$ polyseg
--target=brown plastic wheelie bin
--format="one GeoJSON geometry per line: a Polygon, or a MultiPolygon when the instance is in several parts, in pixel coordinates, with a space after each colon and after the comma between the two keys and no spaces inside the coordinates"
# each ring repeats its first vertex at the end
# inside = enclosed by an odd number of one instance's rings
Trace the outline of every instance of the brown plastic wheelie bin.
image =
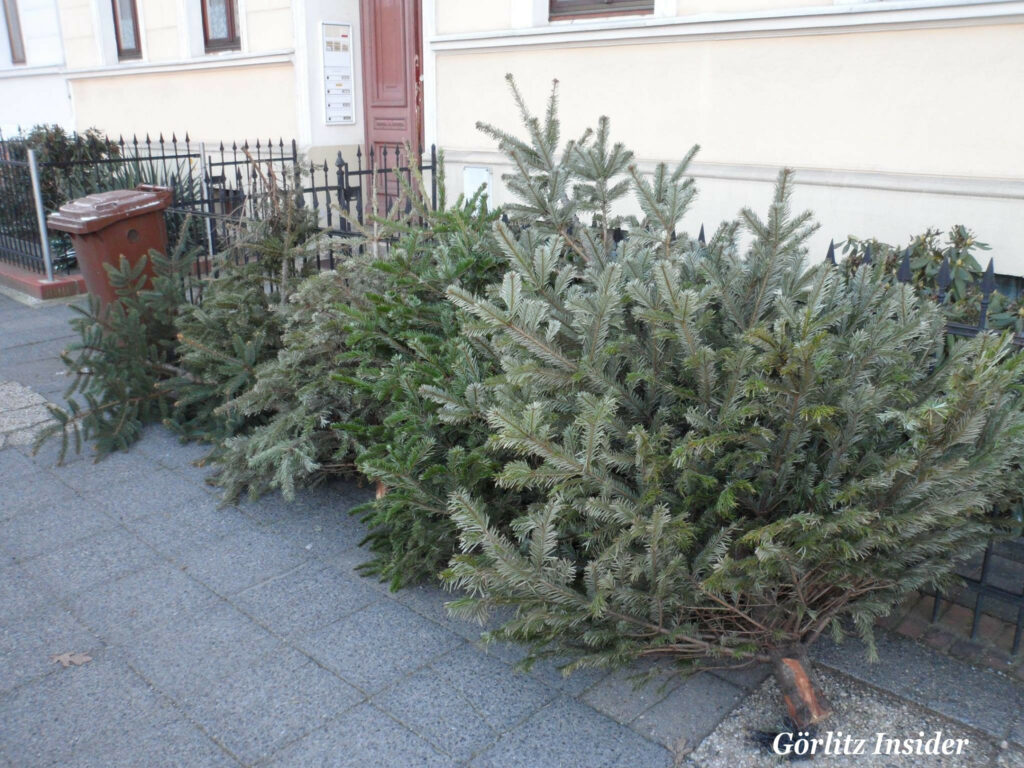
{"type": "MultiPolygon", "coordinates": [[[[116,300],[117,296],[103,264],[118,266],[122,255],[133,265],[152,249],[162,253],[167,253],[167,234],[163,211],[171,204],[172,192],[170,188],[141,184],[135,190],[117,190],[90,195],[67,203],[47,218],[49,228],[70,234],[80,269],[89,293],[98,297],[105,306],[116,300]]],[[[146,273],[152,278],[152,262],[147,262],[146,273]]]]}

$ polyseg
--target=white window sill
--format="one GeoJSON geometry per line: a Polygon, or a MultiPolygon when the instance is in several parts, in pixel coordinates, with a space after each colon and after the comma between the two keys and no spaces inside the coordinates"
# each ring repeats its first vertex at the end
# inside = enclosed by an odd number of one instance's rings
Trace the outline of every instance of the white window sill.
{"type": "Polygon", "coordinates": [[[66,70],[68,79],[126,76],[138,74],[197,70],[230,67],[263,66],[293,61],[294,49],[283,49],[269,52],[251,53],[235,51],[215,52],[193,58],[159,62],[133,61],[99,67],[66,70]]]}
{"type": "Polygon", "coordinates": [[[738,13],[708,13],[669,17],[653,14],[548,21],[536,26],[507,30],[486,31],[435,36],[429,40],[431,48],[437,51],[482,48],[511,47],[523,45],[551,45],[622,40],[667,39],[679,37],[719,37],[723,38],[785,34],[815,34],[823,32],[840,32],[852,28],[892,28],[927,25],[952,25],[982,21],[1024,21],[1024,0],[866,0],[856,1],[844,0],[835,4],[738,13]]]}

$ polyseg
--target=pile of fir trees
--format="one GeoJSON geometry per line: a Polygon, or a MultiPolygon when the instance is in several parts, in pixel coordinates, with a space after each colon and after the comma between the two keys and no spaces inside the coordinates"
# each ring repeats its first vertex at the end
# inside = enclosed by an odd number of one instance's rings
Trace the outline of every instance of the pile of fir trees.
{"type": "Polygon", "coordinates": [[[607,120],[575,140],[562,141],[554,92],[543,117],[532,116],[513,85],[525,136],[483,125],[516,170],[502,181],[513,198],[499,221],[480,195],[430,209],[417,177],[399,204],[410,213],[382,221],[339,270],[297,282],[285,302],[255,309],[275,319],[263,325],[218,322],[216,316],[239,311],[229,303],[175,310],[182,339],[170,355],[179,375],[160,384],[176,396],[171,423],[212,443],[220,480],[229,494],[293,488],[350,470],[380,483],[383,492],[360,511],[369,525],[374,571],[394,585],[439,574],[456,593],[452,612],[483,620],[500,607],[503,620],[488,636],[526,643],[533,657],[571,654],[571,667],[626,664],[641,657],[671,657],[685,664],[772,664],[791,718],[802,728],[831,712],[817,689],[806,651],[822,635],[859,634],[872,650],[873,623],[914,590],[947,586],[955,566],[1011,526],[1002,504],[1021,480],[1016,460],[1024,444],[1020,388],[1022,360],[1007,338],[988,333],[947,347],[942,312],[929,297],[889,278],[882,263],[844,268],[807,262],[804,245],[815,227],[810,214],[790,211],[791,174],[782,172],[765,216],[746,208],[705,242],[684,234],[684,219],[696,192],[684,161],[641,174],[629,150],[611,141],[607,120]],[[208,344],[202,328],[232,328],[208,344]]]}

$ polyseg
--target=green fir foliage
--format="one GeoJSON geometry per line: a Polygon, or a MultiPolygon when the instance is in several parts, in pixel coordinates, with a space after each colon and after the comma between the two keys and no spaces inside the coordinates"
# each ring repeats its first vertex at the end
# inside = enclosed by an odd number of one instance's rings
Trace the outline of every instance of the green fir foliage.
{"type": "Polygon", "coordinates": [[[841,636],[849,624],[871,646],[873,621],[917,588],[949,585],[954,564],[978,551],[1004,524],[992,505],[1020,476],[1013,470],[1024,436],[1018,392],[1022,361],[1006,340],[986,334],[945,351],[943,317],[933,302],[871,270],[807,266],[804,244],[815,227],[809,214],[791,212],[792,175],[783,171],[765,217],[745,208],[738,223],[724,224],[705,247],[680,232],[694,189],[684,163],[642,175],[630,165],[626,187],[602,125],[597,134],[560,146],[554,96],[542,121],[524,112],[527,140],[489,129],[519,171],[509,186],[521,199],[508,210],[531,227],[519,236],[499,223],[497,239],[508,264],[502,278],[480,292],[452,285],[448,296],[465,313],[464,336],[499,353],[501,374],[487,379],[479,391],[502,489],[535,496],[509,523],[506,508],[461,487],[448,497],[462,548],[444,576],[449,586],[466,593],[449,605],[457,615],[482,619],[497,606],[511,607],[515,614],[490,636],[529,644],[533,657],[571,651],[575,666],[620,664],[641,656],[671,656],[687,662],[710,657],[726,665],[768,660],[780,652],[800,654],[825,630],[841,636]],[[586,227],[582,215],[625,199],[642,213],[629,238],[615,245],[604,215],[586,227]]]}

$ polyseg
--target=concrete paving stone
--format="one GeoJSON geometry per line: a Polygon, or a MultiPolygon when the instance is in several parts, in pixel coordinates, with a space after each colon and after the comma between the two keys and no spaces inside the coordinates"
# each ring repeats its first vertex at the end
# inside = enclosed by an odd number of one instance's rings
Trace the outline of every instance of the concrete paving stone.
{"type": "Polygon", "coordinates": [[[769,664],[754,664],[749,666],[729,669],[714,669],[710,673],[746,691],[754,690],[772,673],[769,664]]]}
{"type": "Polygon", "coordinates": [[[102,531],[114,528],[116,524],[105,514],[102,506],[94,502],[74,496],[64,489],[62,502],[47,501],[44,505],[20,513],[0,524],[0,552],[22,561],[66,547],[74,542],[82,540],[102,531]]]}
{"type": "Polygon", "coordinates": [[[642,739],[636,739],[629,742],[616,759],[609,764],[607,768],[682,768],[682,764],[676,755],[661,745],[642,739]]]}
{"type": "Polygon", "coordinates": [[[430,668],[436,676],[457,693],[469,700],[484,719],[497,730],[504,731],[554,698],[558,694],[555,689],[521,672],[517,672],[500,660],[485,654],[478,648],[471,645],[463,645],[434,661],[430,668]]]}
{"type": "Polygon", "coordinates": [[[311,560],[290,571],[232,596],[231,602],[275,633],[286,637],[315,631],[384,598],[363,579],[353,574],[343,572],[335,566],[311,560]]]}
{"type": "Polygon", "coordinates": [[[424,665],[463,642],[460,638],[402,606],[383,601],[373,604],[347,617],[296,639],[296,645],[350,682],[368,692],[380,691],[398,678],[424,665]]]}
{"type": "Polygon", "coordinates": [[[744,694],[742,689],[708,673],[698,673],[688,678],[661,701],[638,716],[631,722],[631,727],[645,738],[659,743],[670,749],[675,749],[684,743],[690,750],[699,744],[740,701],[744,694]]]}
{"type": "MultiPolygon", "coordinates": [[[[364,576],[360,566],[373,561],[373,553],[365,547],[349,547],[315,559],[334,565],[344,573],[363,579],[365,583],[394,600],[396,594],[390,590],[388,584],[380,580],[377,576],[370,574],[364,576]]],[[[314,556],[316,552],[311,552],[314,556]]]]}
{"type": "Polygon", "coordinates": [[[69,438],[68,448],[63,458],[60,457],[61,441],[60,437],[56,436],[39,447],[38,451],[34,451],[34,446],[15,446],[13,451],[22,455],[26,458],[38,469],[50,473],[54,479],[59,477],[60,470],[67,466],[78,463],[92,463],[93,459],[91,447],[83,446],[83,452],[75,452],[73,439],[69,438]]]}
{"type": "Polygon", "coordinates": [[[316,766],[320,768],[367,768],[371,766],[403,768],[451,768],[456,764],[427,742],[383,712],[368,704],[361,704],[292,745],[284,749],[267,764],[276,768],[294,768],[298,766],[316,766]]]}
{"type": "Polygon", "coordinates": [[[145,543],[119,526],[100,530],[87,537],[70,540],[61,546],[25,562],[25,569],[35,577],[41,579],[60,597],[67,597],[85,590],[122,577],[152,565],[161,557],[145,543]]]}
{"type": "Polygon", "coordinates": [[[999,739],[1006,738],[1013,719],[1006,714],[1019,712],[1022,704],[1022,689],[1005,677],[991,670],[976,668],[948,656],[937,654],[914,642],[888,633],[876,633],[879,663],[868,663],[865,650],[861,642],[852,638],[838,646],[829,640],[822,640],[815,648],[814,657],[819,663],[845,673],[861,681],[906,698],[999,739]]]}
{"type": "Polygon", "coordinates": [[[21,344],[11,347],[0,347],[0,377],[29,386],[33,386],[26,378],[36,372],[49,371],[51,376],[59,372],[61,376],[67,380],[66,368],[59,356],[77,336],[62,336],[57,338],[45,339],[28,344],[21,344]]]}
{"type": "Polygon", "coordinates": [[[133,726],[131,730],[105,734],[81,744],[75,754],[61,764],[61,768],[176,768],[235,768],[242,765],[197,727],[183,718],[166,722],[141,722],[133,726]]]}
{"type": "Polygon", "coordinates": [[[95,654],[103,648],[103,643],[60,604],[52,604],[17,621],[0,625],[0,691],[7,691],[53,672],[60,667],[52,662],[52,656],[67,652],[79,652],[95,654]]]}
{"type": "Polygon", "coordinates": [[[182,554],[180,558],[188,573],[221,595],[231,595],[257,584],[296,568],[308,559],[308,554],[302,548],[260,529],[240,529],[230,535],[229,541],[216,542],[205,548],[182,554]]]}
{"type": "Polygon", "coordinates": [[[169,564],[161,563],[117,580],[79,593],[68,600],[68,607],[79,620],[109,644],[131,645],[142,633],[166,624],[181,614],[199,613],[217,604],[220,600],[213,592],[169,564]]]}
{"type": "Polygon", "coordinates": [[[45,404],[46,400],[40,395],[29,388],[16,382],[0,380],[0,412],[22,409],[45,404]]]}
{"type": "Polygon", "coordinates": [[[31,346],[42,343],[49,343],[61,340],[68,344],[71,340],[79,338],[67,324],[50,322],[33,319],[32,324],[24,324],[19,328],[7,328],[5,323],[5,333],[0,335],[0,351],[6,351],[15,349],[25,346],[31,346]]]}
{"type": "Polygon", "coordinates": [[[12,761],[20,767],[70,764],[75,756],[91,753],[91,745],[117,734],[135,733],[144,722],[153,725],[174,721],[178,716],[173,707],[115,656],[97,653],[92,661],[79,667],[58,668],[56,672],[0,698],[0,740],[12,761]]]}
{"type": "Polygon", "coordinates": [[[434,584],[421,584],[406,587],[392,594],[397,601],[427,618],[473,642],[478,642],[482,634],[487,628],[477,623],[451,616],[444,604],[453,601],[459,596],[434,584]]]}
{"type": "Polygon", "coordinates": [[[278,639],[226,602],[221,601],[196,613],[181,612],[161,626],[139,636],[135,643],[125,649],[131,664],[140,674],[176,700],[186,704],[200,694],[208,684],[228,671],[244,669],[258,659],[282,647],[278,639]]]}
{"type": "Polygon", "coordinates": [[[1024,749],[1024,708],[1020,708],[1012,723],[1008,735],[1008,740],[1019,747],[1024,749]]]}
{"type": "Polygon", "coordinates": [[[141,452],[139,444],[135,443],[126,450],[113,452],[98,461],[57,468],[61,481],[82,493],[98,493],[110,494],[113,490],[134,485],[161,495],[164,503],[194,491],[194,485],[182,476],[155,464],[152,458],[141,452]]]}
{"type": "Polygon", "coordinates": [[[357,547],[367,534],[367,529],[356,519],[349,514],[347,508],[340,507],[336,509],[297,514],[266,526],[268,531],[293,541],[312,555],[322,560],[331,561],[350,549],[357,547]]]}
{"type": "MultiPolygon", "coordinates": [[[[563,669],[571,660],[567,658],[547,658],[536,661],[527,671],[530,676],[570,696],[579,696],[605,678],[609,673],[607,669],[585,668],[566,674],[563,669]]],[[[476,647],[482,648],[487,654],[495,656],[512,665],[518,665],[527,656],[527,648],[515,644],[496,641],[487,644],[475,643],[476,647]]]]}
{"type": "MultiPolygon", "coordinates": [[[[643,748],[643,739],[628,729],[574,699],[560,697],[515,728],[501,736],[498,741],[470,763],[475,768],[537,768],[541,766],[557,766],[561,768],[600,768],[616,764],[620,758],[643,748]]],[[[657,763],[659,767],[672,765],[670,759],[657,763]]],[[[634,768],[649,768],[638,765],[634,768]]]]}
{"type": "MultiPolygon", "coordinates": [[[[3,474],[3,481],[0,485],[0,509],[3,513],[0,517],[9,517],[16,514],[48,506],[66,506],[73,492],[61,482],[53,471],[31,463],[28,467],[19,469],[21,465],[11,460],[9,464],[11,472],[3,474]]],[[[8,448],[0,452],[0,455],[27,457],[15,449],[8,448]]]]}
{"type": "Polygon", "coordinates": [[[263,759],[328,722],[365,699],[360,692],[302,654],[290,648],[283,647],[247,666],[229,670],[216,681],[212,681],[184,706],[190,717],[218,740],[232,754],[248,765],[263,759]]]}
{"type": "Polygon", "coordinates": [[[172,431],[161,425],[153,425],[146,428],[143,437],[138,444],[139,452],[153,459],[166,468],[174,470],[194,470],[192,463],[205,457],[211,451],[211,446],[194,442],[182,442],[172,431]]]}
{"type": "Polygon", "coordinates": [[[175,560],[216,544],[226,537],[236,535],[253,528],[253,523],[233,507],[222,507],[214,499],[204,496],[197,496],[173,503],[164,510],[143,516],[132,516],[123,520],[123,524],[161,553],[175,560]]]}
{"type": "Polygon", "coordinates": [[[683,680],[678,669],[663,661],[640,661],[628,667],[613,671],[583,694],[582,700],[604,714],[621,723],[630,723],[639,715],[667,697],[683,680]],[[652,675],[646,683],[641,683],[640,676],[652,675]]]}
{"type": "Polygon", "coordinates": [[[117,489],[115,494],[96,490],[90,493],[103,498],[112,515],[118,520],[128,520],[160,512],[171,512],[181,509],[183,505],[208,501],[209,496],[201,486],[180,473],[160,468],[155,470],[151,460],[139,455],[138,461],[145,464],[147,471],[136,479],[127,476],[120,480],[112,480],[109,487],[117,489]]]}
{"type": "Polygon", "coordinates": [[[40,610],[53,606],[56,602],[56,597],[45,583],[31,576],[17,563],[0,568],[0,626],[13,626],[16,622],[28,617],[40,610]]]}
{"type": "Polygon", "coordinates": [[[0,433],[4,433],[9,437],[15,436],[21,432],[32,431],[39,431],[47,425],[51,418],[50,413],[46,406],[38,404],[27,407],[7,410],[0,410],[0,433]]]}
{"type": "MultiPolygon", "coordinates": [[[[354,482],[342,479],[323,483],[312,488],[298,490],[293,500],[289,501],[279,493],[268,493],[256,499],[243,498],[238,501],[239,508],[262,524],[270,524],[327,514],[347,515],[348,510],[372,497],[372,492],[366,487],[361,488],[354,482]]],[[[356,518],[349,518],[353,523],[358,524],[356,518]]]]}
{"type": "Polygon", "coordinates": [[[375,705],[391,714],[407,727],[443,751],[459,764],[463,764],[498,738],[500,732],[487,722],[469,699],[459,694],[437,676],[431,667],[401,679],[396,684],[373,700],[375,705]]]}

